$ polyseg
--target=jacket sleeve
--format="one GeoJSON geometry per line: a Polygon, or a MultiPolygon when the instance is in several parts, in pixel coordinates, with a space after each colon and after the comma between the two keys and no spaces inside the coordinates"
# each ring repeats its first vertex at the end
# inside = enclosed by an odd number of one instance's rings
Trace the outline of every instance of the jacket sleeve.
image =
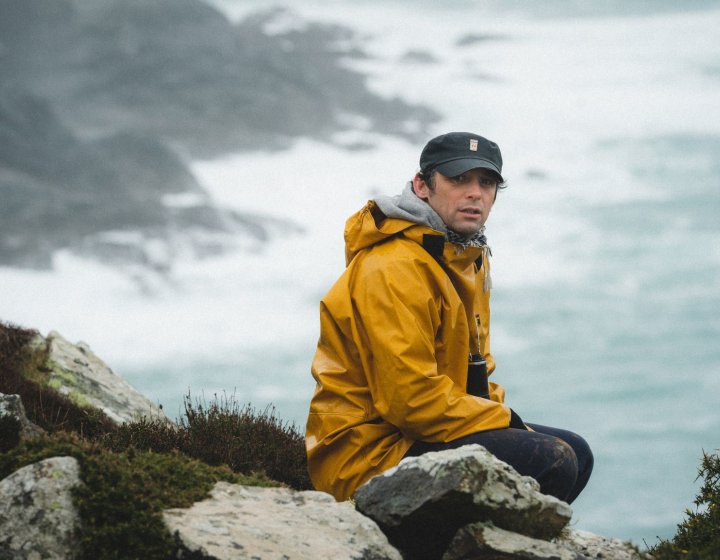
{"type": "Polygon", "coordinates": [[[496,402],[500,403],[504,403],[505,397],[505,391],[503,387],[499,384],[493,382],[489,382],[489,387],[490,399],[496,402]]]}
{"type": "MultiPolygon", "coordinates": [[[[470,396],[457,383],[461,376],[458,372],[439,371],[436,355],[436,344],[442,328],[450,329],[452,325],[441,325],[441,310],[449,305],[442,300],[438,280],[425,261],[397,259],[365,270],[353,285],[353,305],[359,345],[374,405],[383,419],[399,428],[406,436],[416,440],[431,441],[449,441],[475,432],[508,427],[510,418],[510,410],[500,402],[470,396]]],[[[458,367],[467,367],[466,354],[454,360],[458,367]]]]}

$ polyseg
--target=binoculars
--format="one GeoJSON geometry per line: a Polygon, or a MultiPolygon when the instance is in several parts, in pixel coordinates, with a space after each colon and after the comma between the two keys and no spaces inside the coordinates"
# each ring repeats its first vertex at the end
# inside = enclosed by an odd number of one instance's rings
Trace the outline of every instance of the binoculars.
{"type": "Polygon", "coordinates": [[[469,354],[467,382],[467,393],[476,396],[489,399],[489,390],[487,364],[482,355],[478,354],[469,354]]]}

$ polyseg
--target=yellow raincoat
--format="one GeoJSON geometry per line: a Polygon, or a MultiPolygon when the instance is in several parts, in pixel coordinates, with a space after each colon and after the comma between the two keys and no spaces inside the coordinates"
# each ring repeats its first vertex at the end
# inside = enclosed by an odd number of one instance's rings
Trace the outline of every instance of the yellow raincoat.
{"type": "MultiPolygon", "coordinates": [[[[423,247],[423,235],[443,235],[429,227],[402,219],[385,217],[373,200],[347,221],[345,231],[347,269],[321,301],[321,333],[311,371],[317,383],[307,423],[306,444],[310,477],[315,487],[345,501],[368,479],[398,464],[415,440],[444,443],[475,432],[509,427],[510,409],[504,405],[504,389],[491,381],[489,400],[466,394],[468,353],[483,353],[491,373],[495,365],[489,347],[489,291],[483,289],[484,270],[477,271],[476,261],[484,249],[444,243],[442,265],[423,247]]],[[[489,266],[484,255],[482,268],[489,266]]]]}

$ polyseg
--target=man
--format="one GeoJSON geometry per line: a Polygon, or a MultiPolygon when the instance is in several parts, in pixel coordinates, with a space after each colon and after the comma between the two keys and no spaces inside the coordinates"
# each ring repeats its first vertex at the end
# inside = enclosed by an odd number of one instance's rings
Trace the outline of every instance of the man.
{"type": "Polygon", "coordinates": [[[309,471],[314,487],[345,501],[368,479],[396,465],[402,458],[477,442],[524,475],[536,477],[543,491],[571,503],[588,482],[594,460],[586,441],[571,432],[533,424],[527,426],[504,402],[504,389],[486,378],[496,368],[489,345],[489,251],[483,230],[500,188],[504,187],[501,152],[496,144],[476,134],[453,132],[430,140],[421,153],[419,171],[398,197],[377,197],[347,221],[345,232],[347,269],[321,301],[321,334],[311,370],[317,384],[310,408],[306,436],[309,471]]]}

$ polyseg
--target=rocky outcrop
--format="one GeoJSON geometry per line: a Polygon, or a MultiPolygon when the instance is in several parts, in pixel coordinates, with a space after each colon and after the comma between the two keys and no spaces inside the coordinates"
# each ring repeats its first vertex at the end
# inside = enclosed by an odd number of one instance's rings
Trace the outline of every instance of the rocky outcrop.
{"type": "MultiPolygon", "coordinates": [[[[402,553],[393,547],[376,523],[353,508],[351,502],[336,503],[329,495],[319,492],[300,492],[282,488],[258,488],[218,482],[209,497],[186,509],[168,509],[163,515],[166,526],[193,558],[212,558],[216,560],[273,559],[314,560],[321,557],[339,560],[521,560],[640,560],[648,557],[627,544],[581,531],[564,529],[558,538],[547,540],[500,528],[484,518],[461,526],[442,548],[433,544],[440,533],[426,525],[411,525],[401,513],[397,519],[405,531],[404,539],[417,543],[410,550],[406,545],[402,553]]],[[[22,468],[0,482],[0,558],[35,559],[72,559],[77,547],[75,531],[81,524],[69,491],[80,482],[79,469],[74,458],[56,457],[22,468]]],[[[452,472],[467,468],[470,454],[477,454],[489,471],[499,465],[486,460],[484,448],[439,453],[433,459],[435,473],[452,472]]],[[[508,487],[499,491],[494,487],[498,479],[506,478],[504,485],[514,478],[526,485],[519,475],[507,477],[506,469],[500,465],[501,476],[490,474],[486,494],[506,495],[500,502],[509,511],[521,512],[509,498],[508,487]]],[[[465,516],[461,511],[447,510],[447,503],[437,506],[435,524],[458,525],[465,516]]],[[[403,465],[383,477],[385,490],[391,492],[395,481],[400,494],[410,480],[407,474],[398,477],[403,465]]],[[[540,518],[528,522],[528,514],[519,513],[519,526],[541,525],[540,518]]],[[[393,501],[393,494],[386,494],[387,501],[393,501]]],[[[530,499],[543,501],[543,497],[534,496],[530,499]]],[[[417,478],[427,482],[426,475],[417,478]]]]}
{"type": "Polygon", "coordinates": [[[539,486],[534,479],[522,476],[479,445],[470,445],[453,450],[428,454],[403,460],[398,466],[372,479],[357,491],[354,497],[357,509],[377,522],[389,539],[403,554],[404,560],[505,560],[518,559],[541,560],[588,560],[593,559],[638,560],[644,557],[633,547],[618,540],[611,540],[586,532],[566,529],[573,512],[568,504],[539,492],[539,486]]]}
{"type": "Polygon", "coordinates": [[[98,357],[94,354],[88,345],[82,342],[73,345],[57,332],[53,331],[45,338],[38,334],[33,343],[34,347],[48,352],[45,367],[49,376],[48,385],[60,393],[67,396],[81,407],[96,407],[117,423],[133,421],[143,417],[167,419],[160,407],[146,398],[121,377],[117,375],[98,357]]]}
{"type": "Polygon", "coordinates": [[[554,498],[541,494],[535,481],[520,475],[480,446],[475,445],[403,460],[397,467],[371,480],[354,494],[356,513],[349,502],[337,503],[327,494],[283,489],[250,488],[221,482],[217,484],[210,498],[185,509],[167,510],[164,515],[165,523],[187,549],[221,560],[261,558],[291,558],[299,560],[319,558],[376,560],[385,559],[426,560],[600,560],[639,560],[644,557],[628,544],[580,531],[571,531],[566,528],[572,513],[568,505],[554,498]]]}
{"type": "Polygon", "coordinates": [[[62,560],[74,558],[77,550],[77,538],[76,531],[80,526],[80,519],[72,500],[71,490],[80,483],[80,470],[77,461],[70,457],[54,457],[22,468],[0,482],[0,558],[11,558],[15,560],[62,560]]]}
{"type": "MultiPolygon", "coordinates": [[[[218,482],[209,497],[185,509],[167,509],[163,514],[165,524],[191,558],[211,558],[216,560],[273,559],[314,560],[321,557],[336,560],[640,560],[648,557],[627,544],[582,531],[562,529],[569,518],[569,505],[539,494],[535,486],[500,462],[488,458],[488,453],[480,445],[437,453],[425,461],[410,459],[391,471],[372,480],[357,492],[357,511],[350,502],[337,503],[331,496],[320,492],[300,492],[284,488],[261,488],[218,482]],[[419,508],[399,506],[413,502],[408,496],[413,493],[432,496],[414,501],[419,508]],[[457,482],[456,491],[438,492],[432,487],[447,487],[450,480],[457,482]],[[384,507],[377,492],[383,492],[389,507],[384,507]],[[514,530],[498,527],[492,519],[514,530]],[[553,539],[545,538],[560,531],[560,535],[553,539]],[[542,539],[525,533],[546,535],[542,539]],[[373,517],[383,518],[378,525],[373,517]]],[[[76,530],[81,525],[69,491],[80,482],[79,469],[75,458],[57,457],[24,467],[0,482],[0,558],[26,558],[71,559],[76,549],[76,530]]]]}
{"type": "Polygon", "coordinates": [[[609,539],[584,531],[565,529],[561,536],[549,542],[498,528],[490,523],[474,523],[461,528],[451,542],[441,560],[614,560],[651,560],[650,555],[641,553],[631,545],[616,539],[609,539]]]}
{"type": "Polygon", "coordinates": [[[7,265],[34,268],[50,268],[55,250],[63,248],[113,264],[165,274],[169,272],[173,261],[179,254],[208,255],[240,245],[249,249],[260,247],[273,236],[300,232],[299,227],[287,221],[217,207],[193,175],[182,158],[159,139],[144,133],[119,131],[102,138],[85,138],[73,131],[56,114],[50,102],[4,84],[0,81],[0,184],[5,202],[0,208],[0,262],[7,265]]]}
{"type": "Polygon", "coordinates": [[[190,509],[171,509],[164,513],[165,523],[172,532],[177,534],[183,545],[190,550],[219,560],[242,559],[272,559],[291,558],[295,560],[331,559],[336,560],[401,560],[400,554],[394,549],[374,522],[357,512],[349,502],[338,503],[327,494],[319,492],[300,492],[288,489],[247,487],[220,482],[215,487],[209,499],[196,503],[190,509]]]}
{"type": "Polygon", "coordinates": [[[398,466],[372,479],[357,491],[354,497],[358,510],[376,521],[394,544],[409,558],[416,560],[439,559],[457,532],[467,525],[478,522],[491,523],[498,527],[533,538],[548,539],[558,536],[571,518],[573,512],[567,504],[553,497],[541,494],[537,482],[531,478],[522,476],[479,445],[470,445],[453,450],[431,453],[403,460],[398,466]]]}

